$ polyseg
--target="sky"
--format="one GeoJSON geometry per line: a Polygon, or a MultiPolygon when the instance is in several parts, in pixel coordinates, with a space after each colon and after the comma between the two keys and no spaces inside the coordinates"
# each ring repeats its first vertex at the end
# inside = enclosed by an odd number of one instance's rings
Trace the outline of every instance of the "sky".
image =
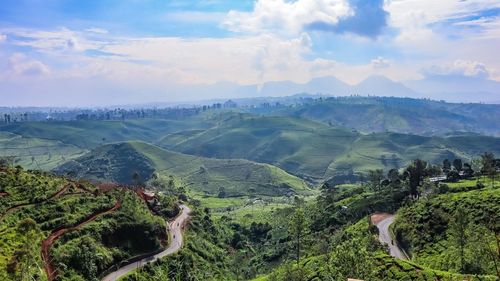
{"type": "Polygon", "coordinates": [[[261,85],[270,81],[289,81],[304,83],[316,77],[333,76],[350,84],[355,84],[372,75],[383,75],[395,81],[423,80],[438,77],[448,77],[500,82],[500,0],[282,0],[184,0],[2,0],[0,7],[0,106],[48,105],[65,106],[135,103],[158,101],[176,101],[213,98],[214,96],[183,95],[182,89],[186,86],[199,86],[230,82],[242,85],[261,85]]]}

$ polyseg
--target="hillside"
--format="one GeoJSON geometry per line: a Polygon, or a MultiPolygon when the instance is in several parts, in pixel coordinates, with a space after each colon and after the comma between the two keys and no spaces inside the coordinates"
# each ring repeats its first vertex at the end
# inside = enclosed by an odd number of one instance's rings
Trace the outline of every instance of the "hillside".
{"type": "Polygon", "coordinates": [[[53,140],[23,136],[7,132],[0,132],[0,157],[14,157],[13,161],[14,161],[16,165],[20,165],[28,169],[49,170],[69,160],[83,155],[88,150],[86,150],[74,145],[64,143],[58,140],[53,140]]]}
{"type": "Polygon", "coordinates": [[[336,177],[354,180],[353,174],[379,168],[387,170],[404,166],[414,159],[419,158],[432,163],[440,163],[444,159],[460,158],[469,159],[485,151],[500,153],[500,142],[498,138],[469,134],[463,134],[440,137],[429,137],[392,133],[365,134],[300,118],[279,116],[257,116],[241,114],[225,114],[223,122],[207,130],[195,130],[167,135],[157,145],[187,154],[218,158],[241,158],[275,165],[290,173],[311,181],[318,181],[336,177]]]}
{"type": "Polygon", "coordinates": [[[8,132],[25,137],[58,141],[64,144],[76,146],[80,148],[87,149],[93,148],[104,143],[133,140],[154,141],[166,134],[189,129],[202,128],[207,128],[212,125],[195,117],[191,117],[180,120],[150,119],[143,119],[120,121],[94,120],[78,121],[61,121],[39,122],[24,122],[14,123],[7,125],[0,125],[0,132],[8,132]]]}
{"type": "Polygon", "coordinates": [[[387,131],[423,135],[444,135],[448,133],[457,131],[474,132],[491,135],[500,135],[500,127],[497,122],[500,118],[500,105],[489,104],[455,103],[450,103],[419,99],[384,97],[339,97],[337,98],[324,98],[320,100],[307,102],[297,107],[279,107],[268,110],[268,114],[301,117],[319,121],[329,124],[343,126],[365,132],[383,132],[387,131]]]}
{"type": "Polygon", "coordinates": [[[161,249],[166,242],[166,225],[164,219],[152,214],[142,199],[133,192],[125,189],[117,188],[104,190],[90,184],[73,182],[41,172],[26,172],[19,168],[9,168],[1,167],[0,175],[0,279],[6,281],[13,280],[78,280],[98,280],[99,275],[113,265],[137,255],[161,249]]]}
{"type": "Polygon", "coordinates": [[[139,175],[138,180],[144,182],[158,176],[164,178],[172,175],[179,184],[192,192],[212,196],[221,196],[228,197],[249,195],[253,194],[257,195],[276,196],[308,193],[308,188],[303,181],[271,165],[254,163],[246,160],[236,160],[232,159],[222,160],[199,157],[173,152],[142,142],[125,142],[101,146],[81,157],[67,163],[55,169],[56,173],[65,174],[70,173],[76,177],[93,179],[101,181],[112,181],[130,185],[137,184],[132,176],[136,171],[139,175]]]}
{"type": "MultiPolygon", "coordinates": [[[[499,254],[494,251],[498,246],[500,223],[499,219],[500,209],[500,190],[498,185],[493,188],[485,182],[486,187],[482,188],[476,186],[474,182],[462,186],[470,191],[442,194],[428,200],[422,200],[410,206],[401,209],[394,224],[394,233],[412,256],[412,260],[419,264],[440,270],[458,273],[476,273],[493,275],[498,274],[495,256],[499,254]]],[[[451,186],[451,191],[456,190],[465,190],[451,186]]]]}

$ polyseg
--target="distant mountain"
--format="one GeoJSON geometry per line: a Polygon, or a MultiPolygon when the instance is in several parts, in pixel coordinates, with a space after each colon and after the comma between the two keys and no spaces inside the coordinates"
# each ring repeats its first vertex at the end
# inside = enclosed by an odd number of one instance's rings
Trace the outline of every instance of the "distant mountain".
{"type": "Polygon", "coordinates": [[[292,82],[288,81],[268,82],[264,83],[262,87],[258,93],[265,96],[276,96],[291,95],[301,93],[317,94],[334,95],[344,95],[348,93],[350,89],[350,86],[334,77],[330,76],[325,77],[315,78],[306,83],[302,84],[292,82]]]}
{"type": "Polygon", "coordinates": [[[290,81],[274,81],[266,82],[261,85],[240,85],[230,82],[221,82],[213,84],[200,86],[191,86],[177,89],[177,91],[184,91],[187,96],[192,96],[196,94],[200,96],[217,96],[221,98],[230,98],[234,99],[256,97],[281,97],[299,94],[324,95],[335,96],[344,96],[353,94],[366,96],[370,95],[383,96],[416,97],[421,97],[421,95],[400,83],[391,80],[383,76],[373,76],[369,77],[357,85],[352,86],[332,76],[326,76],[312,79],[306,83],[297,83],[290,81]]]}
{"type": "Polygon", "coordinates": [[[428,97],[432,97],[435,99],[441,99],[454,102],[477,102],[500,103],[500,82],[494,81],[479,77],[471,77],[447,75],[437,75],[435,76],[430,76],[420,80],[405,81],[404,84],[413,90],[422,94],[428,97]]]}
{"type": "Polygon", "coordinates": [[[351,91],[355,94],[366,96],[366,95],[377,96],[386,96],[409,97],[421,97],[421,95],[402,84],[391,80],[384,76],[375,75],[377,76],[371,76],[351,88],[351,91]]]}

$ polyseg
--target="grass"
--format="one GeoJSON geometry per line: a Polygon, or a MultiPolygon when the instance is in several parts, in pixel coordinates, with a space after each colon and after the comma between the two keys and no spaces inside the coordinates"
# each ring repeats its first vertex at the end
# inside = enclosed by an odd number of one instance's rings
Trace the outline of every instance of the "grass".
{"type": "Polygon", "coordinates": [[[257,116],[225,113],[220,115],[225,121],[209,129],[192,131],[167,135],[157,145],[177,151],[200,156],[231,159],[240,158],[275,165],[290,173],[314,182],[351,173],[362,172],[380,168],[386,170],[403,167],[418,157],[433,164],[439,164],[445,159],[461,158],[465,161],[485,151],[500,153],[498,138],[470,134],[442,137],[429,137],[385,132],[365,134],[304,119],[282,116],[257,116]]]}
{"type": "Polygon", "coordinates": [[[485,176],[481,176],[480,178],[476,179],[461,180],[458,182],[450,182],[445,184],[452,190],[457,189],[455,190],[460,190],[468,188],[472,188],[476,187],[478,183],[481,183],[486,187],[500,188],[500,179],[497,178],[494,182],[494,185],[490,178],[485,176]]]}
{"type": "Polygon", "coordinates": [[[104,143],[131,140],[141,140],[153,142],[159,139],[166,134],[189,129],[202,128],[206,128],[211,125],[194,117],[183,120],[140,119],[138,120],[114,121],[62,121],[40,122],[24,122],[7,125],[0,125],[0,132],[10,132],[24,137],[37,138],[47,140],[53,140],[87,149],[93,148],[104,143]]]}
{"type": "Polygon", "coordinates": [[[0,132],[0,157],[13,156],[15,157],[15,164],[20,165],[27,169],[50,170],[67,161],[78,157],[82,155],[87,151],[76,146],[63,143],[59,141],[36,138],[26,137],[6,132],[0,132]]]}
{"type": "Polygon", "coordinates": [[[254,195],[271,196],[278,196],[298,194],[310,194],[311,192],[305,183],[300,179],[287,173],[276,167],[266,164],[261,164],[245,160],[231,159],[213,159],[193,156],[165,150],[159,147],[142,142],[129,142],[108,145],[100,147],[87,155],[56,170],[63,174],[72,171],[76,172],[79,177],[92,178],[100,180],[111,180],[127,184],[133,184],[132,175],[135,171],[139,172],[142,181],[147,181],[155,172],[163,177],[172,176],[184,187],[192,192],[214,197],[234,197],[254,195]]]}

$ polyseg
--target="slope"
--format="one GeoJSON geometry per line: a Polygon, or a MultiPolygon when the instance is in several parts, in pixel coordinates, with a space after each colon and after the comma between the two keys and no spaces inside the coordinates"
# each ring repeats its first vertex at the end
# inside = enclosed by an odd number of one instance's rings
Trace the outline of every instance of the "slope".
{"type": "Polygon", "coordinates": [[[429,137],[385,132],[381,133],[364,134],[339,127],[334,127],[301,118],[280,116],[256,116],[240,114],[234,114],[214,127],[204,131],[197,130],[167,135],[158,142],[160,146],[184,153],[208,157],[223,158],[241,158],[275,165],[290,173],[311,181],[319,181],[334,177],[343,177],[355,181],[353,174],[379,168],[387,170],[402,167],[417,158],[436,164],[447,158],[461,158],[467,160],[485,151],[500,153],[500,142],[499,138],[470,134],[458,134],[442,137],[429,137]]]}
{"type": "Polygon", "coordinates": [[[97,148],[83,156],[60,166],[54,170],[59,174],[72,173],[78,177],[90,178],[103,181],[114,181],[126,184],[136,184],[133,175],[136,171],[139,176],[136,180],[146,181],[156,176],[172,176],[191,192],[213,196],[223,196],[228,197],[250,195],[280,196],[301,193],[308,193],[308,188],[303,181],[271,165],[255,163],[245,160],[228,159],[224,160],[204,158],[168,151],[156,146],[141,142],[125,142],[106,145],[97,148]]]}
{"type": "Polygon", "coordinates": [[[449,103],[420,99],[385,97],[338,97],[334,98],[320,99],[294,107],[277,107],[268,114],[275,115],[302,117],[323,122],[329,124],[340,125],[366,132],[382,132],[386,131],[424,135],[443,135],[451,132],[460,131],[473,132],[499,136],[500,128],[497,121],[500,117],[500,105],[489,104],[469,104],[449,103]]]}
{"type": "Polygon", "coordinates": [[[358,133],[341,128],[333,128],[323,124],[299,118],[283,117],[266,117],[238,114],[234,114],[217,126],[202,132],[194,131],[186,134],[184,138],[179,138],[179,134],[168,135],[160,141],[159,145],[173,150],[188,154],[219,158],[241,158],[259,162],[273,164],[293,174],[312,180],[322,178],[326,169],[334,159],[345,153],[350,148],[350,143],[358,137],[358,133]]]}
{"type": "Polygon", "coordinates": [[[9,132],[25,137],[37,138],[49,140],[53,140],[87,149],[96,147],[104,143],[111,142],[134,140],[153,141],[168,133],[197,128],[206,128],[211,125],[195,117],[179,120],[145,119],[118,121],[96,120],[74,121],[27,122],[14,123],[7,125],[0,125],[0,131],[9,132]]]}

